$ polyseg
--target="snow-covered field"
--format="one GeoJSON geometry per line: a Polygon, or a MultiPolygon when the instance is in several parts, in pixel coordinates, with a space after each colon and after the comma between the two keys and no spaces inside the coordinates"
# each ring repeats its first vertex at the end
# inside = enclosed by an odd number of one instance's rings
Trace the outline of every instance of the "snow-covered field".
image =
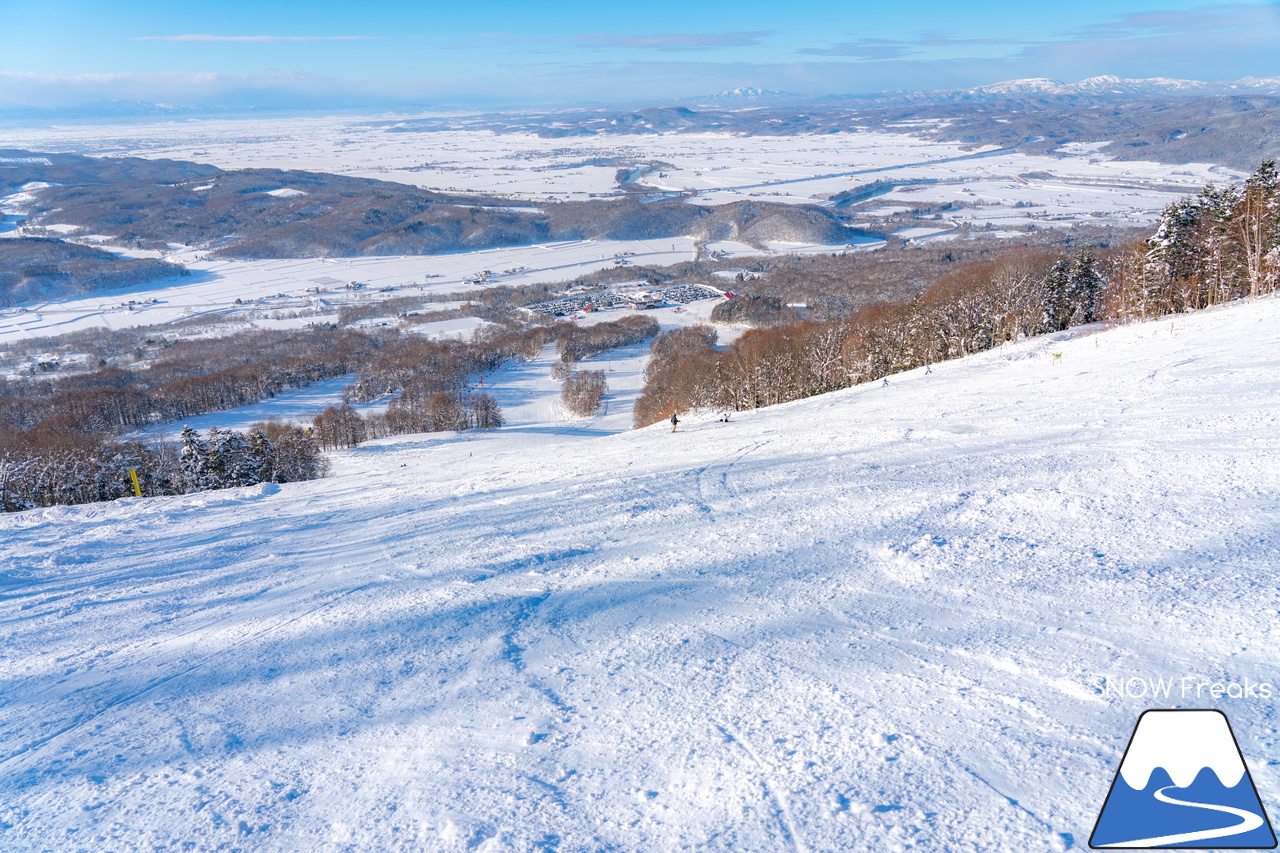
{"type": "MultiPolygon", "coordinates": [[[[1077,223],[1149,226],[1166,203],[1211,181],[1232,181],[1242,176],[1216,166],[1111,161],[1096,152],[1098,144],[1070,144],[1053,156],[971,151],[902,134],[874,132],[792,137],[746,137],[706,134],[540,139],[534,135],[467,130],[399,134],[364,117],[212,119],[8,130],[6,144],[38,150],[189,159],[225,167],[300,168],[397,181],[435,189],[481,192],[547,201],[617,194],[617,163],[667,163],[638,179],[641,184],[686,195],[690,203],[718,204],[743,199],[830,204],[829,197],[874,181],[900,182],[858,215],[863,224],[874,224],[914,203],[949,209],[883,227],[912,242],[954,239],[967,233],[1012,237],[1025,228],[1070,227],[1077,223]]],[[[665,265],[693,259],[699,250],[692,238],[639,241],[575,241],[421,257],[228,261],[208,259],[203,249],[175,246],[163,256],[187,266],[192,277],[0,311],[0,342],[92,328],[117,328],[169,323],[202,317],[241,319],[261,328],[278,328],[331,320],[342,302],[397,295],[466,290],[484,269],[496,273],[485,281],[514,285],[561,282],[614,264],[620,254],[636,265],[665,265]],[[365,286],[360,292],[345,289],[351,281],[365,286]]],[[[18,235],[24,192],[0,200],[0,233],[18,235]]],[[[845,250],[833,246],[769,243],[768,252],[819,253],[845,250]]],[[[759,254],[757,248],[717,243],[729,256],[759,254]]],[[[870,238],[857,246],[859,252],[884,245],[870,238]]]]}
{"type": "Polygon", "coordinates": [[[674,435],[666,425],[606,435],[558,418],[530,375],[494,379],[514,424],[496,433],[397,437],[334,455],[334,475],[323,481],[34,511],[0,517],[0,849],[20,851],[215,849],[326,851],[461,850],[1045,850],[1083,848],[1138,714],[1147,707],[1218,707],[1227,712],[1265,804],[1278,804],[1275,647],[1280,635],[1280,440],[1280,301],[1273,299],[1098,333],[1042,339],[843,392],[717,421],[691,414],[674,435]],[[1116,691],[1123,678],[1188,678],[1192,692],[1154,700],[1116,691]],[[1273,684],[1271,698],[1195,695],[1198,683],[1241,684],[1273,684]]]}
{"type": "Polygon", "coordinates": [[[66,333],[87,328],[125,328],[182,321],[203,316],[241,319],[260,327],[278,328],[332,320],[341,304],[401,296],[481,290],[483,286],[467,283],[484,270],[492,270],[491,284],[521,285],[563,281],[614,265],[619,254],[636,264],[668,265],[693,259],[697,250],[693,239],[680,237],[660,240],[614,241],[571,241],[440,255],[336,259],[212,260],[195,251],[174,252],[166,256],[187,266],[192,276],[153,282],[137,287],[27,305],[0,312],[0,341],[66,333]],[[347,289],[352,282],[363,286],[358,290],[347,289]]]}
{"type": "Polygon", "coordinates": [[[1193,193],[1206,183],[1239,180],[1242,175],[1207,163],[1173,167],[1155,162],[1115,162],[1095,150],[1103,143],[1069,144],[1051,155],[983,154],[949,143],[931,142],[903,133],[869,131],[816,136],[752,137],[712,133],[639,136],[595,136],[543,139],[530,134],[467,130],[402,133],[364,117],[274,118],[260,116],[249,119],[205,119],[107,125],[67,126],[6,130],[6,143],[33,150],[194,160],[228,168],[259,167],[313,170],[393,181],[439,190],[484,193],[538,200],[577,200],[616,193],[617,162],[669,164],[649,172],[640,182],[653,188],[695,194],[695,202],[714,204],[751,199],[784,202],[824,203],[829,196],[878,180],[935,180],[943,183],[898,188],[880,200],[978,204],[947,214],[950,219],[975,225],[1069,227],[1073,222],[1147,224],[1178,192],[1193,193]],[[1047,173],[1053,178],[1019,179],[1029,173],[1047,173]]]}

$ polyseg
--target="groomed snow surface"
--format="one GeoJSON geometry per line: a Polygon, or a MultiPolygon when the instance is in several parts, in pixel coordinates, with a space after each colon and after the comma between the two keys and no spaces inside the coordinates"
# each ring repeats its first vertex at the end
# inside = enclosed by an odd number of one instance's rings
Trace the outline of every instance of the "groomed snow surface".
{"type": "MultiPolygon", "coordinates": [[[[1163,677],[1277,684],[1277,518],[1280,511],[1280,300],[1265,300],[1147,324],[1040,339],[870,385],[718,421],[713,413],[688,416],[680,426],[601,434],[511,403],[514,425],[494,433],[402,436],[335,454],[333,476],[321,481],[34,511],[0,517],[0,849],[10,850],[587,851],[1049,850],[1084,847],[1138,715],[1147,707],[1218,707],[1227,712],[1264,803],[1277,803],[1275,700],[1203,696],[1154,700],[1101,689],[1098,679],[1163,677]]],[[[532,395],[537,385],[512,372],[507,379],[532,395]]]]}

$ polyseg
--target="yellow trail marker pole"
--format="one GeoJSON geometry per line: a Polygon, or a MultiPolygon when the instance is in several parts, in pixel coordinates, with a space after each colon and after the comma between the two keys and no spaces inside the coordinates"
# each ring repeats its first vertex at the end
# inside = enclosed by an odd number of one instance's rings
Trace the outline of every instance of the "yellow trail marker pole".
{"type": "Polygon", "coordinates": [[[137,468],[128,468],[136,497],[143,497],[138,477],[136,472],[137,468]]]}

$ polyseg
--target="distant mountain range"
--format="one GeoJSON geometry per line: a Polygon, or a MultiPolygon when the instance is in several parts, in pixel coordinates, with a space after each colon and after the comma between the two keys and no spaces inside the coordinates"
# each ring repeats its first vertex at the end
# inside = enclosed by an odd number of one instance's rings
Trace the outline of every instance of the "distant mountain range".
{"type": "Polygon", "coordinates": [[[1254,78],[1212,83],[1164,78],[1135,80],[1104,76],[1068,84],[1042,78],[1010,81],[968,89],[806,97],[757,89],[737,89],[679,103],[627,109],[607,108],[419,117],[369,122],[394,133],[432,132],[455,129],[489,130],[498,133],[530,133],[546,138],[694,133],[718,133],[742,136],[798,136],[878,130],[909,134],[969,147],[992,146],[1017,149],[1026,154],[1051,154],[1065,143],[1105,143],[1098,154],[1116,159],[1154,161],[1170,164],[1211,163],[1250,173],[1265,159],[1280,159],[1280,78],[1254,78]]]}
{"type": "MultiPolygon", "coordinates": [[[[1118,159],[1150,160],[1172,164],[1208,162],[1248,172],[1267,158],[1280,159],[1280,78],[1249,77],[1231,81],[1208,82],[1167,78],[1129,79],[1101,75],[1069,84],[1046,78],[1012,80],[973,88],[817,96],[804,96],[754,87],[741,87],[701,97],[645,106],[430,115],[404,118],[369,121],[394,133],[469,130],[530,133],[547,138],[604,135],[638,135],[672,133],[722,133],[746,136],[789,136],[879,129],[974,146],[1016,147],[1025,153],[1046,154],[1069,142],[1108,143],[1099,153],[1118,159]]],[[[152,117],[267,113],[275,110],[111,101],[55,111],[0,104],[0,120],[15,123],[73,119],[104,120],[152,117]]]]}
{"type": "MultiPolygon", "coordinates": [[[[1132,80],[1104,74],[1070,84],[1047,78],[1019,79],[970,88],[913,91],[895,90],[861,94],[805,95],[750,86],[739,87],[707,95],[673,99],[672,105],[716,106],[724,109],[778,107],[786,104],[903,106],[926,103],[939,104],[1032,99],[1074,100],[1174,98],[1255,95],[1280,95],[1280,77],[1248,77],[1237,80],[1210,82],[1158,77],[1132,80]]],[[[68,107],[46,108],[0,101],[0,121],[165,117],[280,112],[293,108],[156,103],[133,100],[108,100],[68,107]]]]}
{"type": "Polygon", "coordinates": [[[1009,96],[1021,96],[1039,94],[1059,96],[1074,95],[1140,97],[1169,96],[1199,96],[1257,94],[1280,94],[1280,77],[1263,78],[1249,77],[1234,81],[1210,82],[1160,77],[1154,78],[1128,79],[1105,75],[1085,79],[1075,83],[1066,83],[1046,78],[1036,78],[1008,81],[965,90],[950,90],[957,93],[970,93],[974,95],[1009,96]]]}
{"type": "Polygon", "coordinates": [[[741,104],[745,105],[757,103],[787,101],[803,99],[803,96],[787,92],[765,89],[757,87],[739,87],[709,95],[677,99],[676,103],[707,104],[713,104],[723,106],[730,106],[736,104],[741,104]]]}
{"type": "Polygon", "coordinates": [[[822,101],[872,102],[887,105],[925,102],[934,103],[1035,98],[1145,99],[1150,98],[1229,96],[1236,95],[1280,95],[1280,78],[1247,77],[1238,80],[1210,82],[1160,77],[1154,78],[1127,78],[1106,75],[1088,78],[1074,83],[1067,83],[1047,78],[1033,78],[1005,81],[979,87],[925,91],[894,91],[869,94],[852,94],[825,96],[822,101]]]}
{"type": "Polygon", "coordinates": [[[1115,94],[1148,96],[1152,94],[1228,94],[1244,90],[1265,90],[1273,92],[1280,87],[1280,78],[1250,78],[1229,83],[1208,83],[1200,81],[1170,78],[1152,78],[1126,79],[1104,74],[1069,84],[1046,78],[1035,78],[1003,82],[985,87],[977,87],[976,91],[982,91],[997,94],[1039,91],[1051,94],[1115,94]]]}

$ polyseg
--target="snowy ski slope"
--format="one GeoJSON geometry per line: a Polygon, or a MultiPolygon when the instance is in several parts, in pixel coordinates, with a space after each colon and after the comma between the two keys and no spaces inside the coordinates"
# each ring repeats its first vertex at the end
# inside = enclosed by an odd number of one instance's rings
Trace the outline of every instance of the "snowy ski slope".
{"type": "Polygon", "coordinates": [[[0,850],[591,851],[1063,850],[1083,848],[1138,714],[1147,707],[1221,707],[1229,716],[1264,803],[1275,812],[1279,790],[1275,698],[1180,695],[1155,700],[1111,689],[1128,677],[1278,684],[1280,461],[1280,301],[1271,299],[1140,325],[1037,340],[867,386],[734,417],[690,415],[675,435],[666,425],[605,435],[553,417],[528,375],[506,374],[515,424],[494,434],[400,436],[334,455],[334,475],[323,481],[34,511],[0,517],[0,850]]]}

